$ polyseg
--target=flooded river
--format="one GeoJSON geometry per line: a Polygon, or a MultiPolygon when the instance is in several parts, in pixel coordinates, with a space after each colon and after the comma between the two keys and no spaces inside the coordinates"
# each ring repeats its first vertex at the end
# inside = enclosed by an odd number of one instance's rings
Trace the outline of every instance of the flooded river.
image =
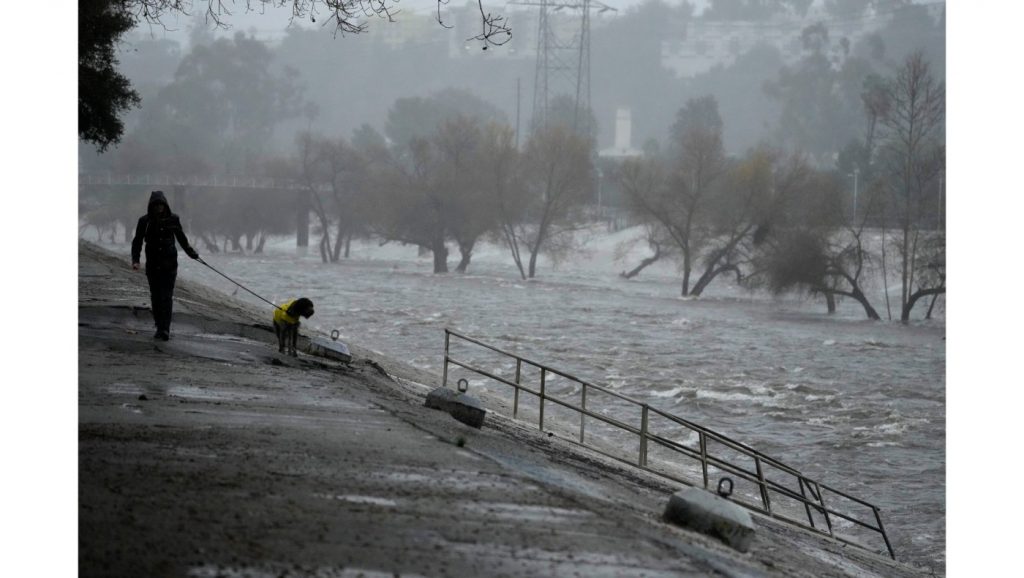
{"type": "MultiPolygon", "coordinates": [[[[315,251],[297,258],[293,240],[279,240],[262,255],[204,254],[208,262],[274,302],[301,296],[313,298],[318,312],[303,331],[324,334],[338,328],[343,340],[376,350],[440,374],[445,328],[450,328],[646,402],[745,443],[839,489],[878,505],[898,558],[942,572],[945,558],[945,325],[942,319],[903,326],[897,322],[868,322],[855,304],[843,303],[837,316],[826,316],[823,302],[793,297],[780,299],[743,291],[722,277],[699,299],[679,298],[679,276],[672,265],[660,263],[628,282],[616,274],[634,264],[613,261],[621,234],[593,242],[589,253],[557,267],[543,266],[536,281],[522,281],[508,257],[498,247],[482,247],[467,274],[432,275],[430,255],[419,257],[413,247],[357,245],[349,261],[323,265],[315,251]]],[[[232,293],[235,287],[208,269],[182,257],[182,275],[232,293]]],[[[268,307],[241,290],[238,298],[268,307]]],[[[883,300],[874,305],[885,317],[883,300]]]]}

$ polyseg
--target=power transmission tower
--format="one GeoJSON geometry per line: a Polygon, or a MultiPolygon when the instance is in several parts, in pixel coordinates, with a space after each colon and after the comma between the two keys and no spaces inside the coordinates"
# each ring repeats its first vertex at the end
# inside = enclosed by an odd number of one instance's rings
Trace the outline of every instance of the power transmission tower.
{"type": "Polygon", "coordinates": [[[537,49],[531,127],[547,126],[550,104],[553,98],[565,94],[574,100],[573,130],[578,130],[584,117],[591,110],[590,77],[590,10],[605,12],[614,9],[596,0],[513,0],[508,4],[539,7],[537,49]]]}

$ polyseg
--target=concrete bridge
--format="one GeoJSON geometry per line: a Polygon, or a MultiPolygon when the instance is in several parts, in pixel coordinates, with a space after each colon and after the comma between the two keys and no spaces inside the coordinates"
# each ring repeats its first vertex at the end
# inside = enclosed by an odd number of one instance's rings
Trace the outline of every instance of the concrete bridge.
{"type": "Polygon", "coordinates": [[[186,176],[154,173],[150,174],[124,174],[105,172],[101,173],[78,173],[79,197],[91,195],[101,190],[121,189],[126,194],[146,195],[153,190],[164,190],[172,204],[179,211],[189,206],[189,193],[208,189],[273,190],[295,198],[297,234],[296,247],[308,247],[310,227],[311,191],[330,192],[330,187],[327,183],[311,185],[303,184],[290,179],[233,175],[190,175],[186,176]]]}

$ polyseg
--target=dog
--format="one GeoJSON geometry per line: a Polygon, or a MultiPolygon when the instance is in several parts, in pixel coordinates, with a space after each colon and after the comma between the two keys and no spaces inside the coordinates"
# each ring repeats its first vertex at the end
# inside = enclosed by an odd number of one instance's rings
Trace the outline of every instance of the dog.
{"type": "Polygon", "coordinates": [[[286,347],[290,356],[297,357],[296,347],[299,327],[300,327],[300,317],[309,318],[314,314],[314,305],[310,299],[303,297],[288,302],[276,309],[273,318],[273,323],[279,346],[279,353],[285,353],[286,347]]]}

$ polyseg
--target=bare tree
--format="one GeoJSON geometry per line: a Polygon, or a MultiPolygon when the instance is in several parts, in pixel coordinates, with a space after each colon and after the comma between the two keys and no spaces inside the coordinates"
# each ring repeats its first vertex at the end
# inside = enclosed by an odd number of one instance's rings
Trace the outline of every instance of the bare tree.
{"type": "Polygon", "coordinates": [[[443,184],[440,158],[436,149],[428,138],[415,137],[410,140],[401,159],[396,158],[377,172],[375,190],[378,201],[373,219],[373,232],[386,242],[393,241],[417,246],[433,253],[433,272],[439,274],[448,272],[446,243],[449,233],[447,220],[451,196],[443,184]]]}
{"type": "Polygon", "coordinates": [[[571,250],[572,234],[583,226],[575,211],[589,196],[593,182],[593,167],[590,154],[591,148],[589,141],[559,123],[548,127],[535,129],[527,143],[523,167],[523,184],[531,203],[527,211],[528,221],[519,227],[518,238],[522,240],[530,253],[530,257],[527,274],[529,278],[535,278],[538,255],[543,251],[557,256],[561,252],[571,250]]]}
{"type": "Polygon", "coordinates": [[[322,137],[318,137],[306,132],[298,135],[296,140],[298,149],[297,158],[298,176],[306,194],[311,201],[311,208],[318,218],[321,238],[318,246],[323,263],[331,262],[331,256],[335,253],[332,240],[330,216],[320,192],[324,184],[330,180],[328,165],[325,160],[324,148],[331,145],[322,137]]]}
{"type": "Polygon", "coordinates": [[[507,246],[522,278],[527,279],[526,270],[523,263],[523,250],[525,242],[520,233],[524,230],[529,202],[523,184],[522,173],[520,166],[522,159],[515,144],[515,132],[510,126],[489,122],[483,129],[478,164],[481,177],[481,188],[488,193],[489,199],[494,210],[496,237],[507,246]]]}
{"type": "Polygon", "coordinates": [[[673,132],[679,153],[677,169],[673,176],[672,236],[677,242],[682,252],[683,266],[682,296],[691,295],[690,275],[707,233],[703,216],[713,186],[726,169],[726,162],[722,140],[723,125],[718,113],[717,101],[711,96],[691,100],[679,111],[673,132]]]}
{"type": "Polygon", "coordinates": [[[713,188],[727,167],[722,141],[722,122],[718,114],[717,103],[712,96],[689,100],[679,112],[671,131],[673,139],[672,153],[666,165],[655,159],[626,165],[623,171],[622,185],[632,211],[643,219],[658,223],[667,238],[671,239],[679,251],[682,273],[681,296],[691,295],[691,275],[698,258],[711,233],[708,214],[713,188]]]}
{"type": "Polygon", "coordinates": [[[640,263],[628,272],[624,271],[619,275],[629,280],[636,276],[644,269],[664,257],[674,253],[670,247],[677,246],[671,234],[672,230],[649,209],[659,203],[658,199],[665,194],[668,186],[664,163],[658,158],[651,155],[640,158],[627,159],[623,164],[618,174],[619,183],[635,212],[645,218],[645,240],[654,254],[643,259],[640,263]]]}
{"type": "Polygon", "coordinates": [[[459,114],[456,118],[443,122],[431,142],[439,154],[441,186],[448,190],[451,200],[447,209],[447,227],[460,252],[460,260],[455,272],[466,273],[476,241],[494,226],[494,212],[483,190],[484,184],[479,163],[482,136],[479,121],[459,114]]]}
{"type": "Polygon", "coordinates": [[[927,195],[944,168],[945,159],[944,148],[945,83],[935,81],[922,54],[916,53],[909,56],[897,73],[884,87],[888,107],[881,119],[883,134],[881,149],[881,177],[889,192],[887,207],[896,226],[900,260],[901,288],[901,321],[908,322],[913,307],[921,296],[945,293],[944,276],[926,276],[927,281],[940,284],[924,286],[917,276],[921,268],[919,261],[921,247],[928,241],[922,233],[927,195]]]}

